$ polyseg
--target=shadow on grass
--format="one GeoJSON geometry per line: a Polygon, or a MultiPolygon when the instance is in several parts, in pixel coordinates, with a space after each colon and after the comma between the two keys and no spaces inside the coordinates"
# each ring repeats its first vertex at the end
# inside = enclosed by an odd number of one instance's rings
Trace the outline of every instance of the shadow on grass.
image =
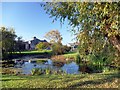
{"type": "Polygon", "coordinates": [[[61,77],[55,76],[53,77],[49,77],[49,81],[61,80],[61,82],[70,82],[76,80],[78,80],[78,78],[81,79],[85,78],[85,76],[78,77],[80,76],[76,77],[71,77],[67,76],[69,77],[65,76],[61,77]]]}
{"type": "MultiPolygon", "coordinates": [[[[120,76],[119,73],[115,73],[117,74],[111,74],[107,76],[104,77],[106,78],[94,80],[90,80],[82,82],[76,83],[68,87],[70,88],[74,88],[78,87],[83,86],[85,85],[86,87],[89,83],[89,85],[96,85],[103,84],[107,82],[111,83],[110,82],[112,83],[115,78],[118,78],[119,80],[120,76]]],[[[117,83],[118,83],[118,82],[117,81],[117,83]]]]}
{"type": "Polygon", "coordinates": [[[85,78],[85,76],[82,76],[78,78],[68,78],[62,81],[65,82],[72,82],[72,81],[85,78]]]}

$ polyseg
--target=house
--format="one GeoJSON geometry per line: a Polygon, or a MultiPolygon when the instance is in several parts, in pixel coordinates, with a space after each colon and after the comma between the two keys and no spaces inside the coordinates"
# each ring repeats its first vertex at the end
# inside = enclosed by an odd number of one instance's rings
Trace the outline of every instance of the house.
{"type": "Polygon", "coordinates": [[[71,51],[76,51],[78,47],[79,43],[75,42],[77,43],[69,43],[69,44],[71,48],[70,52],[71,51]]]}
{"type": "Polygon", "coordinates": [[[33,39],[25,42],[25,46],[26,50],[34,50],[36,45],[41,42],[48,42],[45,40],[39,40],[38,38],[34,37],[33,38],[33,39]]]}
{"type": "Polygon", "coordinates": [[[30,46],[27,40],[25,43],[24,41],[25,47],[25,49],[28,50],[30,49],[30,46]]]}

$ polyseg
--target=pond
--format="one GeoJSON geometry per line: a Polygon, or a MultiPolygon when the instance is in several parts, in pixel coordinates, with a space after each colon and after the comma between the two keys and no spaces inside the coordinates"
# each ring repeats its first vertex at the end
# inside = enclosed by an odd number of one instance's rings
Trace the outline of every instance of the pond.
{"type": "Polygon", "coordinates": [[[31,74],[31,70],[34,68],[47,69],[48,68],[52,70],[61,70],[67,73],[68,74],[79,74],[80,73],[79,68],[79,67],[74,61],[68,62],[70,63],[66,62],[67,63],[63,62],[53,61],[50,59],[43,60],[36,58],[31,58],[33,59],[27,58],[23,58],[25,59],[19,59],[16,63],[14,67],[15,68],[21,68],[22,74],[31,74]],[[22,64],[21,62],[22,60],[22,64]]]}

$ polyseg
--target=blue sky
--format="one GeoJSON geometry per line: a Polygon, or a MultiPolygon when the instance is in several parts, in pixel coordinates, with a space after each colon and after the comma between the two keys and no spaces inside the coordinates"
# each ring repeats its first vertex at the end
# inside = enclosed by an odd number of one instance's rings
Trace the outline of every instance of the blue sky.
{"type": "Polygon", "coordinates": [[[52,22],[53,18],[49,18],[49,15],[45,13],[44,9],[40,6],[40,2],[25,2],[27,3],[23,2],[3,2],[2,5],[2,25],[6,27],[12,27],[14,28],[16,33],[18,36],[22,36],[24,40],[28,40],[32,39],[32,37],[36,36],[38,38],[42,40],[45,39],[44,36],[48,31],[56,29],[59,30],[63,38],[63,39],[62,43],[65,44],[69,44],[67,43],[74,42],[72,41],[73,37],[72,33],[69,31],[68,30],[68,25],[67,20],[63,26],[62,24],[62,28],[59,21],[57,21],[53,23],[52,22]]]}

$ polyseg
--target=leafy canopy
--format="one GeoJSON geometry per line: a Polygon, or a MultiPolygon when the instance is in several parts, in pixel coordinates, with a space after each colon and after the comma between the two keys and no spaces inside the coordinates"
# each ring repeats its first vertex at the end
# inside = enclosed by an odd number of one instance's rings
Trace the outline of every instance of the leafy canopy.
{"type": "MultiPolygon", "coordinates": [[[[83,58],[88,59],[88,57],[91,53],[94,57],[98,57],[96,56],[99,55],[107,56],[107,58],[110,56],[115,57],[114,60],[117,58],[118,61],[120,58],[120,28],[118,20],[120,18],[119,13],[120,13],[119,2],[118,3],[116,2],[45,2],[47,3],[43,3],[42,5],[47,14],[54,18],[53,21],[56,21],[58,18],[61,22],[62,23],[67,19],[71,28],[71,32],[72,31],[78,36],[76,37],[78,40],[80,45],[79,46],[79,52],[83,58]],[[108,52],[107,55],[104,53],[108,52]]],[[[113,58],[112,59],[113,61],[113,58]]]]}
{"type": "Polygon", "coordinates": [[[13,28],[10,28],[0,27],[1,38],[0,41],[0,48],[2,52],[2,58],[6,57],[7,52],[12,52],[14,50],[15,42],[15,38],[18,36],[16,36],[13,28]]]}
{"type": "Polygon", "coordinates": [[[47,34],[46,32],[45,38],[47,39],[52,43],[61,43],[62,39],[62,37],[59,31],[57,30],[53,30],[49,31],[47,34]]]}
{"type": "Polygon", "coordinates": [[[48,48],[49,46],[50,48],[50,44],[47,42],[41,42],[37,44],[35,48],[38,50],[43,50],[48,48]]]}
{"type": "Polygon", "coordinates": [[[72,27],[72,31],[73,31],[77,34],[80,41],[86,42],[86,41],[88,42],[91,37],[93,37],[97,34],[95,33],[99,33],[99,37],[102,33],[103,38],[108,38],[106,39],[111,40],[111,37],[116,36],[120,36],[120,32],[118,24],[118,9],[119,11],[118,3],[114,2],[98,2],[94,3],[90,2],[45,2],[47,3],[43,4],[42,5],[46,11],[50,16],[50,17],[54,17],[54,20],[60,19],[61,22],[64,22],[66,18],[67,19],[68,19],[70,27],[71,25],[72,27]]]}

